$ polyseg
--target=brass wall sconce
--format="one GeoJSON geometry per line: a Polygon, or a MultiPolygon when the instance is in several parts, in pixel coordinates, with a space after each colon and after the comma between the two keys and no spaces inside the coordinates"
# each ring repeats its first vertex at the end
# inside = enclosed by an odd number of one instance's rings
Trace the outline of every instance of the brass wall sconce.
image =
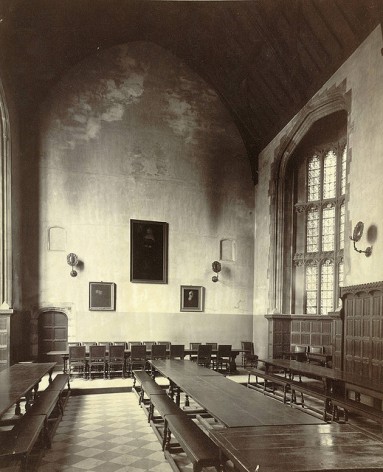
{"type": "Polygon", "coordinates": [[[212,269],[217,275],[215,275],[212,277],[212,281],[214,282],[218,282],[219,278],[218,280],[218,274],[221,270],[221,263],[217,261],[214,261],[212,264],[212,269]]]}
{"type": "Polygon", "coordinates": [[[368,247],[364,250],[357,249],[356,244],[361,238],[363,234],[364,227],[364,223],[360,221],[354,226],[353,236],[350,236],[350,238],[353,242],[354,250],[359,253],[364,253],[366,257],[369,257],[372,253],[372,246],[368,247]]]}
{"type": "Polygon", "coordinates": [[[72,268],[70,274],[72,277],[76,277],[77,276],[77,272],[74,268],[78,263],[79,262],[77,254],[71,253],[67,255],[67,262],[72,268]]]}

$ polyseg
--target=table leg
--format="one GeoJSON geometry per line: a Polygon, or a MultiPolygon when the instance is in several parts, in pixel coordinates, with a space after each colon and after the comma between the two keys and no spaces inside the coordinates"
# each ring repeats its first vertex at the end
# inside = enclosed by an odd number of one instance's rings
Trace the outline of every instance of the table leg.
{"type": "Polygon", "coordinates": [[[20,401],[19,400],[16,404],[15,409],[15,415],[19,416],[20,415],[21,415],[20,401]]]}

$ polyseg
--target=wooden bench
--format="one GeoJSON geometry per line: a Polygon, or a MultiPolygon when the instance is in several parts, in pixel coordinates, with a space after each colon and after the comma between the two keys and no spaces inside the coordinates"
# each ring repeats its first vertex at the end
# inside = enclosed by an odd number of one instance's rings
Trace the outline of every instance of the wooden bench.
{"type": "Polygon", "coordinates": [[[177,414],[182,411],[178,405],[167,395],[157,394],[150,394],[150,404],[148,421],[156,421],[156,418],[154,416],[154,409],[156,409],[163,420],[167,414],[177,414]]]}
{"type": "Polygon", "coordinates": [[[165,456],[172,466],[178,467],[175,460],[172,455],[172,451],[174,450],[173,454],[178,452],[179,446],[192,463],[194,472],[201,471],[203,467],[215,467],[218,471],[222,469],[219,448],[186,413],[181,410],[178,414],[169,414],[165,416],[166,434],[164,446],[165,456]],[[179,444],[171,445],[171,433],[179,444]]]}
{"type": "Polygon", "coordinates": [[[60,406],[62,413],[69,397],[71,392],[70,382],[70,378],[68,374],[58,374],[48,386],[46,390],[50,391],[50,390],[59,392],[59,398],[60,406]]]}
{"type": "Polygon", "coordinates": [[[358,401],[338,396],[334,396],[331,398],[332,412],[332,417],[334,421],[339,421],[339,408],[343,409],[344,415],[344,420],[348,422],[348,412],[351,411],[362,415],[378,423],[383,427],[383,411],[358,401]]]}
{"type": "Polygon", "coordinates": [[[30,415],[28,411],[24,416],[19,419],[13,429],[8,431],[2,431],[0,434],[0,458],[13,458],[21,460],[21,470],[28,471],[28,458],[33,448],[39,439],[44,428],[45,422],[45,417],[42,415],[30,415]]]}
{"type": "Polygon", "coordinates": [[[182,411],[178,405],[167,395],[158,394],[154,394],[150,396],[150,402],[148,420],[150,422],[153,429],[156,434],[162,445],[162,450],[166,449],[165,448],[165,442],[167,435],[167,425],[165,421],[166,416],[172,414],[182,414],[182,411]],[[159,416],[154,416],[154,409],[158,412],[159,416]],[[163,430],[162,435],[160,430],[163,424],[163,430]]]}
{"type": "Polygon", "coordinates": [[[291,403],[297,403],[296,396],[296,390],[301,394],[301,405],[303,409],[305,406],[304,395],[315,398],[318,400],[323,401],[323,410],[318,410],[312,407],[306,407],[320,414],[324,421],[327,421],[329,412],[330,404],[331,397],[322,392],[315,388],[305,382],[299,381],[289,380],[289,384],[291,391],[291,403]]]}
{"type": "Polygon", "coordinates": [[[33,404],[28,410],[28,414],[32,416],[44,416],[44,431],[47,445],[50,449],[51,445],[51,439],[63,413],[62,409],[62,405],[60,403],[60,392],[56,390],[49,390],[47,389],[41,392],[40,392],[33,404]],[[49,423],[53,423],[54,425],[50,433],[49,428],[49,423]],[[55,409],[57,409],[57,415],[52,417],[52,415],[55,409]]]}
{"type": "Polygon", "coordinates": [[[268,385],[267,382],[271,383],[271,392],[275,395],[275,385],[278,385],[282,387],[283,395],[283,403],[287,403],[287,393],[290,381],[286,378],[270,373],[264,371],[256,368],[252,368],[252,369],[248,371],[248,382],[247,387],[250,388],[257,389],[262,386],[258,382],[258,376],[264,380],[263,387],[263,393],[266,394],[268,385]],[[256,385],[254,386],[251,382],[251,375],[254,375],[256,378],[256,385]]]}
{"type": "Polygon", "coordinates": [[[159,385],[144,371],[133,371],[134,377],[134,384],[137,379],[140,383],[141,389],[139,393],[139,405],[141,405],[144,401],[145,392],[149,399],[151,395],[159,394],[166,395],[166,391],[159,385]]]}

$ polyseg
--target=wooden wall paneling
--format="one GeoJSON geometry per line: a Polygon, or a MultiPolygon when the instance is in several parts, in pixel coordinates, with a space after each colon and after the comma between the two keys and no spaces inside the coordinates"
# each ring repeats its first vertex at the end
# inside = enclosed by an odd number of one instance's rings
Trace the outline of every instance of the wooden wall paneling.
{"type": "Polygon", "coordinates": [[[343,370],[344,366],[343,345],[344,347],[344,324],[342,318],[334,319],[334,325],[333,323],[334,328],[333,343],[333,351],[332,368],[339,370],[343,370]]]}
{"type": "Polygon", "coordinates": [[[374,379],[383,380],[383,302],[383,282],[371,283],[341,288],[341,296],[343,304],[344,314],[345,337],[344,346],[344,367],[347,372],[352,372],[364,375],[374,379]]]}
{"type": "Polygon", "coordinates": [[[268,357],[274,358],[278,358],[282,357],[282,353],[290,350],[291,323],[291,319],[289,315],[264,315],[268,320],[268,357]]]}

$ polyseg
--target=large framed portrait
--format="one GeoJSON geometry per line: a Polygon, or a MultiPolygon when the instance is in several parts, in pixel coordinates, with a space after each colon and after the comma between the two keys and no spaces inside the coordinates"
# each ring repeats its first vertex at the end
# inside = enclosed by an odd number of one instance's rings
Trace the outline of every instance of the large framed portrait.
{"type": "Polygon", "coordinates": [[[202,312],[204,309],[204,287],[200,286],[191,286],[181,285],[180,306],[180,311],[187,312],[202,312]]]}
{"type": "Polygon", "coordinates": [[[130,235],[131,239],[130,244],[130,255],[131,259],[130,268],[130,282],[166,284],[168,280],[168,223],[142,220],[130,220],[130,235]]]}
{"type": "Polygon", "coordinates": [[[115,297],[116,288],[115,284],[111,282],[89,282],[89,310],[98,311],[114,311],[115,309],[116,295],[115,297]]]}

